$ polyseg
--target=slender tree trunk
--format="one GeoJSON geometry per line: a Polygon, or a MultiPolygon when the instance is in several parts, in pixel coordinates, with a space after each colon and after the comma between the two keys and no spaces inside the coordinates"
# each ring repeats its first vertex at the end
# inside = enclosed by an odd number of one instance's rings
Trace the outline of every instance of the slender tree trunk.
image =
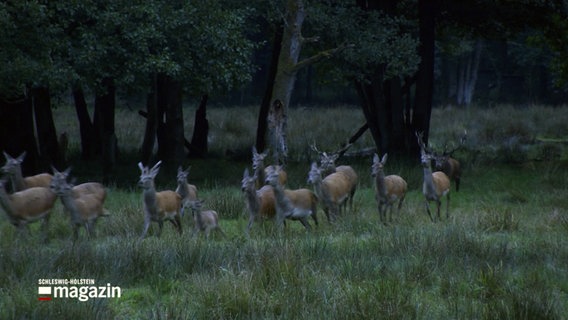
{"type": "Polygon", "coordinates": [[[146,107],[146,124],[144,138],[141,149],[141,161],[145,164],[149,164],[153,151],[156,139],[157,131],[157,75],[153,74],[151,78],[151,87],[150,91],[147,96],[146,107]]]}
{"type": "Polygon", "coordinates": [[[196,157],[202,157],[206,155],[208,151],[208,137],[209,125],[206,114],[208,97],[207,95],[203,95],[199,106],[196,111],[195,116],[194,129],[190,146],[190,151],[189,155],[196,157]]]}
{"type": "Polygon", "coordinates": [[[64,165],[59,148],[57,135],[54,123],[51,109],[50,94],[48,88],[44,87],[36,87],[31,90],[33,99],[34,111],[36,128],[40,159],[40,169],[45,172],[49,171],[51,166],[61,167],[64,165]]]}
{"type": "Polygon", "coordinates": [[[182,96],[181,84],[177,81],[165,75],[159,75],[157,83],[158,90],[157,105],[157,111],[158,126],[157,130],[158,144],[158,155],[160,160],[165,161],[171,169],[182,163],[184,156],[184,147],[185,143],[183,123],[182,96]]]}
{"type": "Polygon", "coordinates": [[[256,148],[259,152],[263,152],[265,148],[266,143],[267,119],[269,112],[275,78],[278,66],[278,59],[280,54],[284,27],[280,24],[276,29],[274,37],[274,40],[270,65],[268,71],[268,76],[266,89],[260,108],[257,127],[256,148]]]}
{"type": "MultiPolygon", "coordinates": [[[[432,107],[433,90],[434,68],[435,33],[436,19],[438,12],[438,8],[437,1],[427,0],[418,0],[419,27],[419,36],[420,44],[418,49],[421,59],[416,77],[415,103],[413,115],[413,126],[412,131],[419,132],[423,132],[424,141],[427,145],[428,140],[432,107]]],[[[419,148],[415,140],[415,151],[418,153],[419,148]]]]}
{"type": "Polygon", "coordinates": [[[80,84],[76,84],[72,90],[77,117],[79,122],[81,143],[81,158],[84,160],[92,160],[96,153],[94,138],[95,134],[95,130],[88,111],[86,102],[83,90],[80,84]]]}
{"type": "Polygon", "coordinates": [[[112,180],[113,172],[117,158],[117,138],[115,132],[115,87],[112,78],[106,78],[101,82],[105,92],[97,93],[95,100],[95,106],[96,128],[101,147],[103,174],[103,178],[105,182],[112,180]]]}

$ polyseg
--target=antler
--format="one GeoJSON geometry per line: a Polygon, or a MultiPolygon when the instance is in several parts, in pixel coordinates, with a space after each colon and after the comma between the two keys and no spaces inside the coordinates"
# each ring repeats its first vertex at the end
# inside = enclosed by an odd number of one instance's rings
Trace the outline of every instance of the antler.
{"type": "Polygon", "coordinates": [[[460,138],[460,142],[459,143],[456,147],[449,151],[447,149],[447,143],[444,147],[443,155],[447,156],[451,156],[453,153],[464,145],[467,137],[467,130],[464,130],[464,135],[460,138]]]}
{"type": "Polygon", "coordinates": [[[422,152],[426,152],[429,153],[432,151],[428,149],[424,142],[423,137],[424,133],[422,132],[415,132],[415,134],[417,138],[418,145],[420,146],[422,152]]]}

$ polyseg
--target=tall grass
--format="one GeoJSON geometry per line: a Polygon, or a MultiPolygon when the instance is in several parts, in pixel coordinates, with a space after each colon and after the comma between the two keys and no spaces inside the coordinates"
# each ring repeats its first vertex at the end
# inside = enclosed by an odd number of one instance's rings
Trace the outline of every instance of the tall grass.
{"type": "MultiPolygon", "coordinates": [[[[19,234],[5,218],[0,219],[0,319],[70,318],[85,319],[300,319],[563,319],[568,311],[568,173],[564,158],[544,159],[534,157],[530,150],[539,146],[539,136],[564,140],[568,129],[553,132],[546,129],[546,118],[553,127],[558,118],[567,118],[565,109],[504,107],[492,110],[435,109],[433,116],[432,144],[442,144],[468,130],[466,149],[458,154],[465,163],[461,192],[452,191],[449,220],[431,224],[426,213],[421,188],[422,173],[418,163],[390,161],[385,171],[402,175],[409,183],[409,193],[393,225],[384,226],[379,220],[370,173],[371,158],[352,161],[361,178],[353,211],[343,215],[335,225],[328,224],[320,210],[320,225],[308,234],[299,222],[289,221],[284,231],[278,232],[270,222],[255,224],[249,237],[245,235],[247,216],[240,188],[241,175],[251,159],[237,161],[214,157],[203,160],[191,160],[190,182],[195,183],[207,205],[219,212],[226,238],[213,234],[209,240],[191,234],[191,216],[183,217],[184,234],[179,236],[170,224],[166,224],[161,239],[156,237],[157,226],[152,224],[149,237],[138,242],[143,223],[141,192],[135,185],[138,174],[135,164],[124,163],[127,183],[110,187],[106,207],[111,216],[98,221],[95,240],[87,241],[83,230],[77,243],[72,242],[69,220],[58,203],[50,222],[48,244],[42,243],[38,223],[31,226],[30,234],[19,234]],[[122,287],[122,297],[115,299],[37,301],[37,279],[93,278],[99,284],[110,283],[122,287]],[[517,134],[527,161],[507,163],[494,152],[504,145],[501,140],[517,134]],[[501,128],[492,124],[489,111],[502,118],[501,128]],[[518,117],[525,119],[526,125],[519,125],[518,117]]],[[[292,187],[305,186],[310,156],[305,146],[315,140],[321,149],[334,149],[363,122],[357,110],[336,107],[328,109],[308,108],[292,110],[290,117],[291,162],[289,180],[292,187]],[[319,123],[333,123],[333,129],[322,128],[319,123]]],[[[210,108],[211,148],[214,155],[234,154],[241,149],[249,153],[254,137],[255,111],[251,108],[210,108]]],[[[117,122],[128,121],[129,129],[119,129],[118,136],[122,150],[135,152],[143,124],[134,111],[118,109],[117,122]]],[[[77,135],[62,107],[57,114],[58,128],[67,120],[71,139],[77,135]]],[[[157,188],[174,188],[174,177],[160,176],[157,188]]],[[[367,136],[353,147],[362,148],[373,145],[367,136]]],[[[73,163],[79,178],[82,171],[81,164],[73,163]]]]}

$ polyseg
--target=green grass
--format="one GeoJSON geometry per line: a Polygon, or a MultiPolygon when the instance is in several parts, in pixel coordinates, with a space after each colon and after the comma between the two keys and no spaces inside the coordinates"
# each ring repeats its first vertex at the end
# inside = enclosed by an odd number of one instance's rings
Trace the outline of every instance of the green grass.
{"type": "MultiPolygon", "coordinates": [[[[409,193],[400,214],[392,225],[384,226],[379,221],[370,174],[371,158],[351,160],[361,179],[353,210],[340,218],[337,224],[330,225],[319,211],[320,225],[309,233],[297,222],[290,221],[280,234],[270,222],[255,224],[249,238],[245,234],[247,218],[239,184],[244,168],[251,165],[248,161],[235,162],[217,157],[191,161],[190,181],[196,184],[206,205],[218,211],[226,238],[213,234],[208,241],[202,236],[191,237],[192,222],[187,215],[183,220],[184,233],[180,237],[170,224],[165,224],[161,239],[156,237],[157,226],[153,224],[146,240],[138,241],[143,225],[141,190],[136,186],[137,168],[123,159],[125,182],[111,187],[105,206],[112,216],[98,220],[95,240],[86,241],[83,229],[77,243],[73,244],[68,220],[58,203],[50,221],[49,244],[42,243],[38,224],[31,225],[31,235],[19,234],[5,218],[0,219],[0,319],[72,318],[79,319],[369,319],[563,319],[568,312],[568,169],[562,158],[543,162],[535,158],[515,165],[490,161],[491,155],[472,157],[469,150],[482,150],[475,142],[462,155],[467,159],[460,192],[451,192],[450,218],[433,224],[426,214],[421,188],[422,175],[419,163],[401,163],[392,158],[386,166],[387,173],[401,174],[409,183],[409,193]],[[99,284],[110,283],[122,287],[122,297],[118,299],[37,301],[38,279],[93,278],[99,284]]],[[[360,120],[354,116],[333,138],[322,132],[304,133],[296,149],[297,159],[288,167],[290,186],[305,186],[309,164],[309,153],[300,156],[303,144],[315,139],[322,148],[337,146],[360,120]]],[[[221,122],[212,126],[232,130],[234,142],[212,146],[214,154],[221,155],[232,146],[248,149],[254,132],[239,133],[246,125],[221,122]]],[[[478,118],[466,114],[472,111],[447,110],[449,117],[477,122],[478,118]]],[[[174,180],[159,174],[158,188],[174,188],[174,180]]],[[[221,117],[216,112],[236,116],[237,111],[211,109],[210,118],[221,117]]],[[[461,132],[440,127],[433,132],[433,139],[439,139],[438,132],[461,132]]],[[[88,172],[88,168],[73,164],[77,174],[88,172]]],[[[468,130],[472,140],[487,128],[478,127],[478,133],[468,130]]],[[[446,114],[438,110],[434,114],[440,124],[446,114]]],[[[531,124],[531,137],[539,134],[537,125],[531,124]]],[[[335,118],[341,115],[341,110],[333,110],[335,118]]],[[[240,112],[255,116],[249,109],[240,112]]],[[[368,146],[364,139],[358,147],[368,146]]],[[[300,118],[310,126],[306,116],[300,118]]]]}

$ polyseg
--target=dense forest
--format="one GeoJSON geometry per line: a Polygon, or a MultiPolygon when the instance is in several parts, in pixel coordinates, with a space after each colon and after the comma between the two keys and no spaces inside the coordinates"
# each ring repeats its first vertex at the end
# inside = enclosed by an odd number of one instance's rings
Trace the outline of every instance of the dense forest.
{"type": "Polygon", "coordinates": [[[419,151],[414,134],[422,131],[427,142],[432,106],[480,107],[510,104],[522,106],[538,104],[562,105],[566,99],[568,24],[568,8],[564,1],[449,1],[445,0],[371,1],[306,0],[254,1],[76,1],[7,1],[0,4],[0,60],[3,66],[0,72],[0,150],[13,155],[27,153],[24,169],[26,173],[46,170],[52,165],[61,167],[63,160],[50,108],[61,101],[72,101],[81,130],[81,158],[99,159],[106,176],[112,175],[119,148],[115,133],[115,111],[125,99],[142,97],[145,107],[140,113],[147,125],[139,157],[145,164],[152,158],[157,143],[157,157],[171,164],[179,164],[187,156],[202,157],[207,155],[207,105],[211,100],[227,105],[250,104],[259,106],[256,146],[260,151],[270,147],[275,153],[275,162],[286,163],[286,116],[288,108],[300,104],[326,105],[341,102],[359,106],[367,119],[360,130],[370,130],[378,151],[412,155],[419,151]],[[198,101],[193,133],[183,132],[183,101],[198,101]]]}

